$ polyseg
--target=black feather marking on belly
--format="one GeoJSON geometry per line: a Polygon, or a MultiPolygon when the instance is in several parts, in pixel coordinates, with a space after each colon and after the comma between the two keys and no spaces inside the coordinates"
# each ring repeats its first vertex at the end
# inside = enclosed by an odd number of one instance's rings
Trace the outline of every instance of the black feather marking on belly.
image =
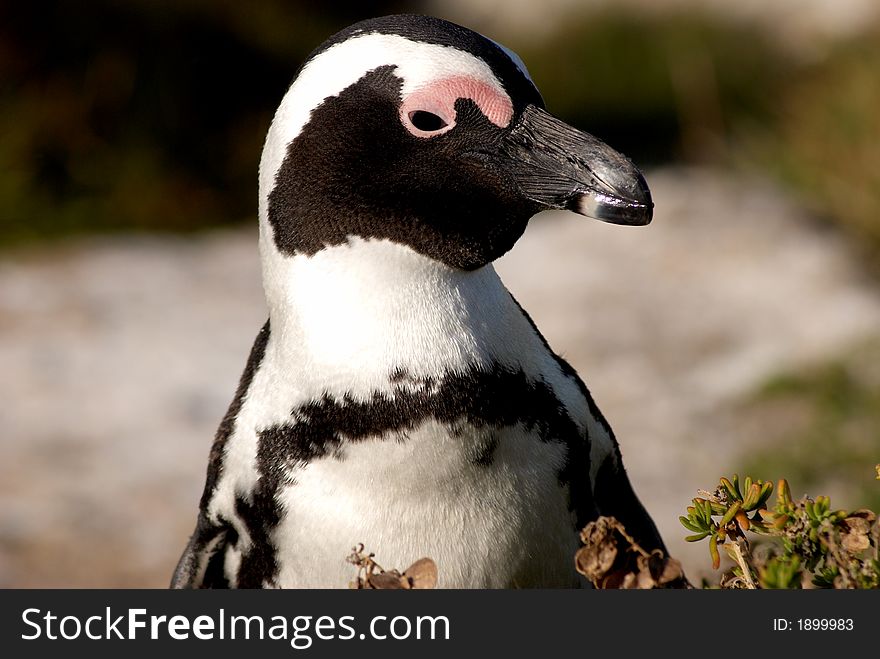
{"type": "MultiPolygon", "coordinates": [[[[348,394],[338,399],[328,395],[293,409],[290,422],[269,427],[259,433],[257,466],[260,476],[251,507],[239,512],[253,536],[255,548],[243,559],[242,568],[248,584],[272,582],[278,572],[270,542],[270,533],[280,520],[281,512],[276,496],[278,489],[288,482],[290,468],[330,455],[338,454],[345,443],[371,440],[390,433],[406,433],[430,419],[451,426],[465,422],[475,428],[498,428],[520,424],[546,442],[558,442],[571,446],[579,444],[580,430],[552,390],[544,381],[529,379],[522,370],[512,370],[497,365],[489,370],[471,369],[463,373],[451,373],[439,378],[427,378],[416,387],[412,378],[388,392],[376,392],[368,400],[359,400],[348,394]]],[[[396,374],[395,380],[401,382],[401,374],[396,374]]]]}
{"type": "Polygon", "coordinates": [[[224,537],[208,560],[201,586],[201,588],[212,589],[227,589],[230,585],[225,572],[225,563],[226,553],[229,548],[236,548],[238,541],[238,535],[234,528],[230,525],[224,523],[224,537]]]}
{"type": "Polygon", "coordinates": [[[347,394],[340,399],[328,395],[293,410],[291,422],[261,430],[257,464],[262,474],[270,474],[274,465],[307,462],[331,453],[345,441],[355,442],[394,432],[412,430],[430,418],[449,425],[461,420],[474,427],[502,427],[522,423],[528,430],[535,430],[544,441],[564,441],[579,434],[578,428],[549,386],[543,381],[530,380],[521,370],[511,370],[498,366],[486,372],[475,368],[461,374],[448,374],[441,378],[423,380],[421,386],[397,386],[390,392],[376,392],[367,400],[358,400],[347,394]]]}
{"type": "Polygon", "coordinates": [[[265,486],[267,481],[261,477],[249,500],[242,496],[237,496],[235,500],[235,510],[238,517],[247,527],[251,540],[251,546],[242,556],[237,576],[237,588],[261,588],[272,585],[272,579],[277,573],[278,568],[275,547],[270,534],[280,521],[280,510],[274,498],[274,491],[268,491],[265,486]]]}
{"type": "Polygon", "coordinates": [[[499,439],[497,435],[493,434],[484,444],[480,445],[471,460],[472,464],[484,467],[487,467],[491,466],[494,460],[494,455],[499,443],[499,439]]]}

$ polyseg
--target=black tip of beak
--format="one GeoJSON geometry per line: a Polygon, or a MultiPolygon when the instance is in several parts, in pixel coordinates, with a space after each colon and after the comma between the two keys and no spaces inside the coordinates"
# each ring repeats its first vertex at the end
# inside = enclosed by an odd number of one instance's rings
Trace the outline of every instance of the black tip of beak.
{"type": "Polygon", "coordinates": [[[653,203],[650,191],[643,175],[633,166],[630,172],[621,168],[607,169],[601,172],[594,172],[604,185],[581,191],[574,195],[569,209],[580,214],[613,224],[635,226],[647,225],[652,221],[653,211],[653,203]]]}

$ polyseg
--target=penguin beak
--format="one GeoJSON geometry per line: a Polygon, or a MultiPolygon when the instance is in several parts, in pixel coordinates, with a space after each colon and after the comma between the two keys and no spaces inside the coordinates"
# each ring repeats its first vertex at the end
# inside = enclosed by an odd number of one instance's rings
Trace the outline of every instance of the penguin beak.
{"type": "Polygon", "coordinates": [[[653,203],[646,181],[640,172],[630,160],[593,136],[575,129],[542,109],[529,104],[504,141],[502,149],[505,168],[515,181],[522,195],[545,208],[567,209],[588,217],[619,225],[647,225],[652,219],[653,203]]]}

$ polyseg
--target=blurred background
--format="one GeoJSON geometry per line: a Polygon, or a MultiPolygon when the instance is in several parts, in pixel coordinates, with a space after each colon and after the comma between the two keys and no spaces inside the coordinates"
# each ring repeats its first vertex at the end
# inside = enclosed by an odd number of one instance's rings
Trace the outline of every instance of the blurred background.
{"type": "Polygon", "coordinates": [[[212,436],[234,391],[253,338],[265,318],[256,245],[257,164],[270,119],[302,59],[330,34],[361,18],[402,11],[437,14],[484,33],[521,54],[551,111],[624,152],[644,169],[657,206],[653,225],[637,229],[610,226],[565,213],[541,215],[497,269],[556,349],[577,367],[615,429],[634,485],[693,581],[711,573],[706,547],[687,545],[677,518],[695,495],[735,471],[766,479],[788,478],[795,494],[830,494],[834,507],[880,507],[873,466],[880,456],[880,5],[872,0],[617,0],[462,0],[360,3],[206,0],[0,3],[0,457],[0,587],[165,587],[194,522],[212,436]]]}

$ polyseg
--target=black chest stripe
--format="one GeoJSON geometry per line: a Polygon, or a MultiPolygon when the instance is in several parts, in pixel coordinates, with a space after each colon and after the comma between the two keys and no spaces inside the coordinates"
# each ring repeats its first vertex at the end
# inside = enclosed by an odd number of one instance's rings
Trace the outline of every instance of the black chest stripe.
{"type": "Polygon", "coordinates": [[[242,498],[237,510],[255,540],[254,549],[242,558],[238,585],[245,587],[271,582],[277,573],[277,565],[269,539],[281,516],[276,494],[281,486],[287,484],[289,467],[334,455],[344,460],[342,451],[346,443],[375,439],[392,432],[405,433],[432,419],[454,428],[462,422],[477,428],[499,428],[519,423],[545,440],[561,442],[582,454],[575,470],[570,459],[559,475],[561,481],[574,489],[584,482],[588,491],[589,451],[581,431],[547,384],[529,379],[523,372],[497,367],[489,371],[473,369],[461,374],[449,374],[437,380],[429,379],[403,386],[406,374],[396,370],[391,379],[397,384],[390,393],[376,393],[366,402],[346,395],[340,399],[327,396],[292,410],[290,422],[260,431],[257,462],[260,477],[255,491],[246,503],[242,498]]]}

